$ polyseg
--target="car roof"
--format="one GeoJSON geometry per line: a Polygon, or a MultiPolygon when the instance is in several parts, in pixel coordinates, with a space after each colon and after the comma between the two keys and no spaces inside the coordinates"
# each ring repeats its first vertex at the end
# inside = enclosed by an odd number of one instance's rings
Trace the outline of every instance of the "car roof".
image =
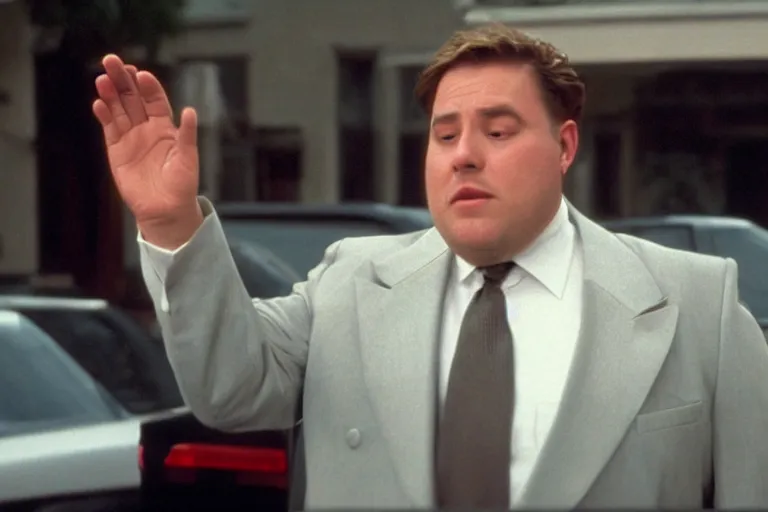
{"type": "Polygon", "coordinates": [[[406,207],[374,202],[351,202],[331,204],[314,204],[281,202],[267,203],[245,202],[228,202],[215,205],[217,213],[221,219],[230,219],[258,217],[304,218],[310,216],[314,217],[339,218],[354,218],[376,220],[386,220],[393,217],[410,216],[422,216],[426,214],[426,209],[415,207],[406,207]]]}
{"type": "Polygon", "coordinates": [[[714,229],[733,228],[746,229],[752,228],[756,225],[749,220],[737,217],[686,214],[684,215],[650,216],[614,219],[604,220],[600,223],[607,227],[625,226],[629,227],[650,226],[688,226],[714,229]]]}
{"type": "Polygon", "coordinates": [[[57,297],[22,295],[0,295],[0,308],[16,310],[23,309],[27,310],[38,309],[51,309],[81,311],[92,311],[108,309],[110,304],[103,299],[93,298],[57,297]]]}

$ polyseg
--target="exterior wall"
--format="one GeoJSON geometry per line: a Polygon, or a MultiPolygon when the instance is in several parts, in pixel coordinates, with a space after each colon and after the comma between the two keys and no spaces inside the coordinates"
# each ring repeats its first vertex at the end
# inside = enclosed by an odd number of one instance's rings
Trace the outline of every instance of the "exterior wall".
{"type": "MultiPolygon", "coordinates": [[[[686,2],[609,0],[597,1],[564,1],[560,6],[553,3],[546,7],[479,7],[471,9],[466,13],[465,20],[468,25],[493,21],[510,23],[553,43],[569,55],[572,61],[579,64],[602,64],[615,63],[768,59],[768,3],[757,1],[730,2],[726,0],[712,1],[690,0],[686,2]]],[[[516,3],[512,0],[506,3],[511,6],[516,3]]]]}
{"type": "MultiPolygon", "coordinates": [[[[341,0],[263,0],[253,3],[256,7],[252,17],[245,27],[196,28],[167,44],[164,57],[171,62],[188,57],[239,55],[249,55],[249,114],[251,123],[260,126],[293,126],[301,128],[304,142],[304,177],[301,187],[301,200],[308,202],[334,202],[338,200],[339,162],[338,149],[336,50],[379,50],[383,60],[388,55],[413,52],[422,53],[434,51],[450,33],[461,25],[461,16],[447,0],[381,0],[377,1],[341,0]]],[[[378,162],[393,162],[389,143],[381,140],[378,162]]],[[[388,110],[379,108],[378,133],[386,132],[388,110]]],[[[381,200],[392,200],[393,184],[386,182],[381,200]]],[[[380,105],[390,100],[386,95],[391,91],[382,91],[380,105]]],[[[382,66],[379,84],[384,84],[386,71],[382,66]]]]}
{"type": "Polygon", "coordinates": [[[0,4],[0,68],[0,205],[0,275],[34,273],[37,269],[37,202],[36,163],[34,143],[36,133],[34,99],[34,65],[31,50],[32,32],[26,21],[21,2],[12,2],[8,4],[0,4]]]}
{"type": "MultiPolygon", "coordinates": [[[[466,16],[455,8],[457,3],[444,0],[398,0],[361,2],[357,0],[259,0],[244,27],[196,27],[167,45],[164,56],[171,62],[188,57],[246,55],[249,59],[249,115],[251,124],[262,126],[294,126],[301,129],[305,146],[301,200],[308,202],[333,202],[339,200],[338,105],[335,54],[337,49],[378,50],[376,150],[377,199],[388,202],[398,201],[400,167],[399,152],[402,104],[407,101],[400,86],[403,69],[424,64],[449,33],[462,25],[490,21],[510,22],[561,47],[591,78],[582,154],[568,188],[576,203],[589,211],[591,199],[590,150],[589,135],[610,117],[614,129],[622,132],[628,151],[632,151],[633,128],[629,119],[637,71],[625,72],[625,66],[631,64],[687,62],[768,58],[768,7],[758,2],[741,2],[738,7],[727,2],[695,2],[684,8],[671,8],[669,3],[653,2],[568,2],[569,7],[471,8],[466,16]]],[[[631,194],[631,157],[625,158],[621,194],[627,202],[631,194]]]]}
{"type": "MultiPolygon", "coordinates": [[[[404,101],[400,85],[403,68],[423,64],[451,32],[466,23],[449,0],[260,0],[247,3],[254,9],[244,24],[197,25],[164,46],[163,59],[171,64],[187,58],[238,56],[248,57],[248,116],[252,125],[277,127],[294,126],[302,130],[304,153],[301,200],[307,202],[336,202],[339,198],[337,50],[376,50],[379,54],[376,87],[376,166],[379,200],[393,202],[398,200],[400,118],[404,101]]],[[[585,71],[590,91],[581,159],[573,170],[570,188],[575,203],[589,212],[592,197],[590,133],[611,123],[625,142],[621,186],[622,204],[629,204],[632,194],[632,139],[631,109],[638,72],[624,67],[628,64],[689,61],[768,59],[768,12],[760,11],[756,2],[739,2],[753,10],[748,12],[690,17],[615,17],[607,23],[584,17],[570,23],[543,8],[527,8],[528,18],[515,17],[517,25],[557,44],[585,71]]],[[[0,219],[0,274],[33,273],[37,270],[37,217],[35,139],[34,74],[31,46],[33,34],[24,17],[21,2],[0,3],[0,108],[0,204],[4,209],[0,219]]],[[[126,216],[126,251],[132,253],[136,228],[126,216]]],[[[516,13],[506,10],[507,19],[516,13]]]]}

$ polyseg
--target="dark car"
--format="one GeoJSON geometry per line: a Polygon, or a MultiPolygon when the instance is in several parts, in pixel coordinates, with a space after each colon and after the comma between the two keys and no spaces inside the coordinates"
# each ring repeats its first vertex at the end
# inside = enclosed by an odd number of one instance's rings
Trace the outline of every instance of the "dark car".
{"type": "Polygon", "coordinates": [[[216,510],[220,512],[261,510],[285,512],[289,505],[289,461],[291,450],[291,431],[266,431],[235,433],[225,433],[203,426],[189,410],[170,412],[142,422],[140,438],[141,488],[142,502],[148,510],[216,510]]]}
{"type": "Polygon", "coordinates": [[[11,295],[0,295],[0,309],[18,312],[36,324],[52,338],[95,380],[102,386],[126,409],[135,415],[156,412],[184,405],[162,344],[144,329],[128,314],[100,299],[11,295]]]}
{"type": "Polygon", "coordinates": [[[768,330],[768,230],[750,221],[738,218],[700,215],[677,215],[671,216],[632,218],[611,220],[601,223],[607,228],[615,232],[628,234],[673,248],[734,259],[738,263],[740,297],[757,319],[764,331],[768,330]]]}
{"type": "Polygon", "coordinates": [[[328,205],[315,205],[287,203],[224,203],[216,206],[216,210],[228,239],[245,241],[263,246],[296,271],[303,279],[311,269],[321,261],[326,248],[334,242],[347,237],[398,234],[418,231],[432,227],[432,218],[425,208],[403,207],[377,203],[347,203],[328,205]]]}
{"type": "MultiPolygon", "coordinates": [[[[217,510],[252,510],[256,507],[269,510],[302,509],[305,484],[303,441],[300,428],[294,430],[236,434],[218,432],[204,426],[188,411],[174,413],[142,423],[141,440],[143,457],[142,486],[146,502],[158,507],[185,507],[194,504],[216,504],[217,510]]],[[[243,248],[243,253],[249,253],[248,245],[252,244],[279,268],[281,275],[288,275],[285,263],[294,270],[293,282],[301,280],[321,259],[326,248],[334,242],[346,237],[405,233],[426,229],[432,226],[432,219],[426,209],[396,207],[380,204],[309,205],[287,204],[248,204],[219,204],[217,211],[230,244],[243,248]]]]}
{"type": "MultiPolygon", "coordinates": [[[[287,295],[291,292],[293,284],[300,280],[300,275],[289,265],[263,245],[249,240],[244,240],[231,237],[228,241],[231,255],[240,276],[250,297],[263,299],[287,295]]],[[[160,338],[160,331],[155,318],[153,305],[142,276],[142,271],[137,265],[126,270],[127,280],[127,286],[120,305],[130,310],[137,318],[141,318],[145,328],[151,331],[155,337],[160,338]]]]}

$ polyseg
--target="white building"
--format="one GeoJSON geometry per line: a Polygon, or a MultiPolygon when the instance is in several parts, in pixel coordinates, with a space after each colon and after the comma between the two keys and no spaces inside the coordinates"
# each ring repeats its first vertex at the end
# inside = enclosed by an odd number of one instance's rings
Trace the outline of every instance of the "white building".
{"type": "Polygon", "coordinates": [[[37,198],[35,144],[36,132],[32,49],[33,33],[28,23],[20,1],[0,0],[0,83],[0,275],[34,273],[37,269],[37,198]]]}
{"type": "MultiPolygon", "coordinates": [[[[570,196],[584,210],[603,215],[643,213],[664,204],[664,187],[649,191],[643,181],[650,171],[674,166],[682,181],[710,184],[729,181],[717,168],[747,166],[749,161],[760,162],[763,137],[768,133],[768,4],[760,1],[722,0],[525,0],[231,0],[189,0],[190,29],[164,46],[161,60],[173,68],[192,61],[216,63],[229,117],[224,146],[206,148],[206,156],[221,154],[218,195],[222,199],[266,200],[283,199],[318,202],[360,199],[413,203],[421,198],[420,164],[424,123],[410,93],[417,73],[452,30],[470,24],[496,20],[509,23],[555,43],[578,65],[588,84],[588,103],[580,159],[569,180],[570,196]]],[[[5,213],[0,218],[0,274],[37,271],[37,218],[34,139],[36,134],[31,49],[32,33],[17,2],[0,5],[0,39],[0,192],[5,213]]],[[[714,212],[723,208],[722,197],[699,190],[692,202],[714,212]]],[[[131,222],[126,220],[124,235],[130,261],[133,235],[131,222]]],[[[714,188],[745,188],[737,182],[714,188]]]]}

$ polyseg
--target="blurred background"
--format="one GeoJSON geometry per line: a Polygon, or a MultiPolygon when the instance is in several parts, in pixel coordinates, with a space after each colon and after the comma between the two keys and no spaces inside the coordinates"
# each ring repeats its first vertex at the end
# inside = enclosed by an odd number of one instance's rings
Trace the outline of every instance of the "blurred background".
{"type": "Polygon", "coordinates": [[[579,160],[568,176],[568,196],[582,211],[602,218],[686,212],[748,217],[761,224],[768,223],[768,62],[768,2],[731,0],[263,0],[0,0],[0,274],[7,280],[35,277],[72,283],[92,294],[122,302],[128,288],[125,271],[136,264],[135,228],[115,193],[107,170],[100,132],[90,110],[100,56],[115,50],[128,61],[158,74],[172,93],[176,109],[189,104],[200,109],[202,125],[203,192],[216,201],[327,203],[370,201],[412,206],[423,205],[421,166],[424,143],[424,120],[412,97],[412,87],[421,68],[454,28],[490,21],[507,22],[557,44],[574,61],[588,85],[588,99],[579,160]]]}
{"type": "Polygon", "coordinates": [[[768,0],[0,0],[0,510],[69,511],[197,509],[240,510],[300,510],[303,493],[301,431],[227,435],[204,428],[183,406],[139,271],[135,225],[116,194],[107,165],[101,131],[91,112],[102,55],[113,51],[137,67],[155,72],[169,92],[176,112],[193,105],[199,112],[203,193],[216,203],[238,269],[251,297],[267,298],[286,294],[319,260],[326,245],[346,236],[408,232],[431,226],[421,182],[427,122],[412,96],[418,73],[453,30],[491,21],[506,23],[552,42],[570,56],[588,86],[579,157],[567,176],[567,195],[576,207],[614,231],[634,234],[675,248],[734,258],[739,265],[741,298],[768,333],[768,0]],[[238,491],[240,507],[225,508],[238,491]]]}

